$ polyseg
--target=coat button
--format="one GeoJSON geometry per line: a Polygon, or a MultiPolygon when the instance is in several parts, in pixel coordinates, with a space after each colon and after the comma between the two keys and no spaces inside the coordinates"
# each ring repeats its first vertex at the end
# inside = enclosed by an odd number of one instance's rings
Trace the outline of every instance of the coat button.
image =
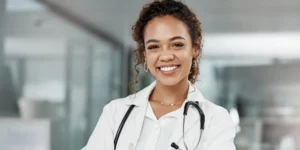
{"type": "Polygon", "coordinates": [[[134,144],[132,143],[130,143],[128,147],[129,150],[134,150],[134,144]]]}

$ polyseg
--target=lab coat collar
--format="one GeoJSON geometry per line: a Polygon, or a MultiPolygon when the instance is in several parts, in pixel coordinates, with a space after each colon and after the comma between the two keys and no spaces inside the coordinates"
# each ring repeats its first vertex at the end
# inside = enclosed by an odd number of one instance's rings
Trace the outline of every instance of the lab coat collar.
{"type": "Polygon", "coordinates": [[[155,81],[150,84],[150,85],[138,92],[129,96],[129,102],[128,100],[126,104],[129,105],[134,105],[138,107],[142,106],[147,105],[149,97],[156,84],[156,81],[155,81]]]}
{"type": "MultiPolygon", "coordinates": [[[[151,93],[155,87],[156,83],[156,81],[154,81],[147,87],[138,92],[138,93],[130,95],[129,97],[129,101],[126,102],[127,105],[134,105],[138,107],[147,105],[149,98],[149,97],[151,93]]],[[[201,92],[189,81],[188,80],[189,84],[189,88],[187,97],[187,101],[198,101],[201,107],[204,100],[204,98],[201,92]]]]}

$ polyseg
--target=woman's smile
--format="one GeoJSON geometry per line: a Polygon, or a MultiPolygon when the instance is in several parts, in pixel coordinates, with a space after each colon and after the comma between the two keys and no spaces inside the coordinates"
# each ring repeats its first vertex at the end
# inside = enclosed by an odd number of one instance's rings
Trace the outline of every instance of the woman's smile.
{"type": "Polygon", "coordinates": [[[179,71],[180,67],[180,65],[164,65],[166,66],[157,67],[159,73],[163,75],[167,75],[168,76],[173,75],[179,71]]]}

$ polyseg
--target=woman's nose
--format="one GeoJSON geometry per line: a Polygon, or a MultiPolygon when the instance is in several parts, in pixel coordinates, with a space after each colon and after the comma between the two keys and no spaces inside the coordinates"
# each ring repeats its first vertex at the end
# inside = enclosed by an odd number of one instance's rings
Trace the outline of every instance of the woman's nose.
{"type": "Polygon", "coordinates": [[[159,57],[161,61],[170,61],[174,59],[174,55],[170,53],[166,54],[159,55],[161,56],[159,57]]]}

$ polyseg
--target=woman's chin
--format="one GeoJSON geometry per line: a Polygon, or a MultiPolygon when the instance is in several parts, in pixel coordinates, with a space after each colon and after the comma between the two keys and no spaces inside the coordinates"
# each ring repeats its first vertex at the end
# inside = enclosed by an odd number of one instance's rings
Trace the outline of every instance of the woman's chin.
{"type": "Polygon", "coordinates": [[[169,77],[167,78],[156,78],[156,81],[163,85],[168,86],[173,86],[178,84],[181,80],[179,78],[169,77]]]}

